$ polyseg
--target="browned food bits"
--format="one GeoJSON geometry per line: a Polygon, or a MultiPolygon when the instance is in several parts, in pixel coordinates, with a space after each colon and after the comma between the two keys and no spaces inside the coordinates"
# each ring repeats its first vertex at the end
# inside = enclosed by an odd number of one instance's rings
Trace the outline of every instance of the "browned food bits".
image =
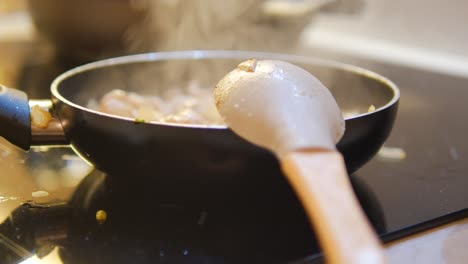
{"type": "Polygon", "coordinates": [[[105,223],[107,219],[107,215],[106,211],[102,210],[100,210],[96,212],[96,221],[100,224],[101,224],[105,223]]]}
{"type": "Polygon", "coordinates": [[[244,71],[249,72],[254,72],[256,68],[257,64],[257,60],[255,59],[250,59],[248,60],[243,62],[238,65],[237,68],[244,71]]]}
{"type": "Polygon", "coordinates": [[[31,121],[32,125],[43,129],[47,128],[47,127],[49,123],[52,119],[52,115],[46,110],[36,105],[32,107],[31,112],[31,121]]]}

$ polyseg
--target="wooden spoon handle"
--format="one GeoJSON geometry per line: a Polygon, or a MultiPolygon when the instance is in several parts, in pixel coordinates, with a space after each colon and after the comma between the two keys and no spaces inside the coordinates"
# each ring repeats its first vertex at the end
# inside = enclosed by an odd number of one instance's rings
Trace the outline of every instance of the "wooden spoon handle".
{"type": "Polygon", "coordinates": [[[318,236],[325,255],[329,263],[375,264],[387,262],[382,247],[379,241],[352,190],[341,154],[336,151],[314,150],[292,152],[282,159],[282,167],[292,186],[296,191],[311,221],[318,236]]]}

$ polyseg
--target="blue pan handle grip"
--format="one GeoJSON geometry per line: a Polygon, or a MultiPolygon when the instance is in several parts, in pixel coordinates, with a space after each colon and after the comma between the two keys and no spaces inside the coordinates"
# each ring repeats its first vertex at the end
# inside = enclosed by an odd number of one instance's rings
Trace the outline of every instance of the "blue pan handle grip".
{"type": "Polygon", "coordinates": [[[26,93],[0,85],[0,136],[3,137],[13,144],[25,150],[29,149],[31,145],[31,128],[30,109],[26,93]]]}

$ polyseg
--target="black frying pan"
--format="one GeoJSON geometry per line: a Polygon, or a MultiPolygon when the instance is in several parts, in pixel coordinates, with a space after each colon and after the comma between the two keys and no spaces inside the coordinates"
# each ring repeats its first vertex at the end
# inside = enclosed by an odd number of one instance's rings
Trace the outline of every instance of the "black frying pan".
{"type": "Polygon", "coordinates": [[[0,134],[14,144],[26,150],[32,145],[70,144],[79,155],[99,169],[110,174],[118,180],[126,180],[136,174],[140,177],[152,177],[160,194],[170,194],[174,197],[182,194],[195,200],[199,197],[214,197],[206,194],[223,195],[228,187],[260,184],[273,186],[275,179],[282,177],[276,158],[269,152],[251,144],[236,135],[225,126],[180,125],[156,123],[139,123],[134,120],[93,111],[86,107],[90,99],[99,97],[114,88],[156,94],[160,90],[175,84],[183,85],[186,81],[197,79],[203,85],[210,88],[225,74],[242,61],[249,58],[286,60],[307,69],[329,87],[343,111],[358,112],[346,120],[346,133],[337,146],[344,156],[348,172],[352,173],[374,156],[390,133],[397,111],[399,90],[392,82],[372,72],[348,65],[298,56],[252,52],[216,51],[183,51],[178,52],[152,53],[123,57],[91,63],[66,72],[58,77],[51,86],[52,101],[29,101],[23,92],[3,87],[0,93],[0,134]],[[47,129],[31,128],[29,104],[37,103],[48,106],[55,117],[47,129]],[[366,113],[371,103],[377,108],[373,113],[366,113]]]}

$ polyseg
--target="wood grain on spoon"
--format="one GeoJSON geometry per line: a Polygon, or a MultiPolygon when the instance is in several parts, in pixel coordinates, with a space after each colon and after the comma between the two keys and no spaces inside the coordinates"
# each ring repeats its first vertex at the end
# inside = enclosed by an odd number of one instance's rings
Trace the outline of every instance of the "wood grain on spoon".
{"type": "Polygon", "coordinates": [[[214,95],[218,110],[230,128],[236,133],[253,143],[271,150],[278,156],[285,174],[302,202],[318,236],[326,257],[330,263],[385,263],[385,258],[379,241],[362,210],[352,190],[341,154],[335,149],[335,145],[344,134],[344,122],[340,109],[330,92],[321,82],[308,72],[301,68],[286,62],[269,60],[259,61],[253,59],[244,62],[228,74],[217,84],[214,95]]]}

